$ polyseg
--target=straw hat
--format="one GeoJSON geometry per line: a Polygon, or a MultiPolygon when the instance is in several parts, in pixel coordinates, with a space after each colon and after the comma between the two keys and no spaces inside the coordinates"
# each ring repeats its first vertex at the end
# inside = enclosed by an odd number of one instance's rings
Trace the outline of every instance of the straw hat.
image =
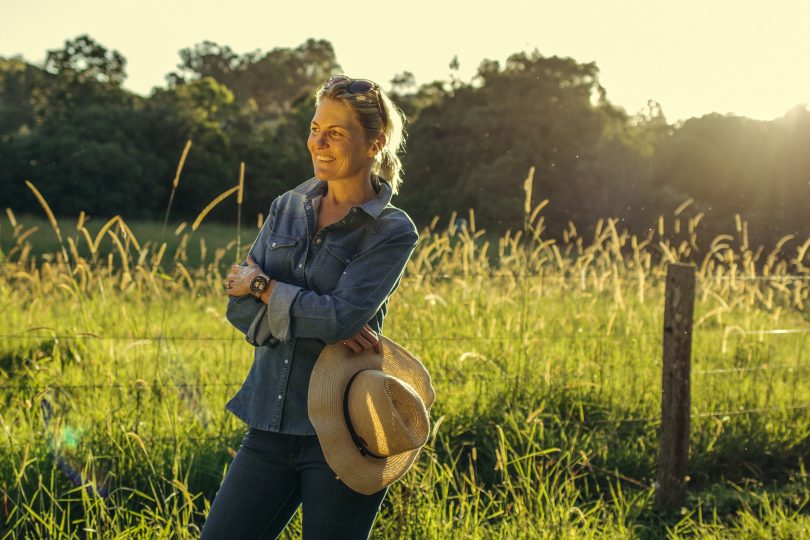
{"type": "Polygon", "coordinates": [[[384,336],[379,336],[382,352],[377,354],[373,349],[355,353],[347,345],[339,344],[326,345],[312,370],[308,392],[308,415],[315,429],[326,460],[339,479],[353,490],[366,495],[376,493],[403,475],[414,462],[421,447],[427,441],[430,429],[428,412],[435,398],[430,376],[420,361],[405,349],[384,336]]]}

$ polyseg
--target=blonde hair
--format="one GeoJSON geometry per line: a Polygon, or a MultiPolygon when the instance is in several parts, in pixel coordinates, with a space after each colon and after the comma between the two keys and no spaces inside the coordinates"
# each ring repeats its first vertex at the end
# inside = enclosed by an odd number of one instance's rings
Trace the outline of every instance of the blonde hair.
{"type": "Polygon", "coordinates": [[[374,89],[366,94],[352,94],[347,88],[355,79],[347,78],[333,82],[332,79],[324,83],[315,93],[316,107],[323,98],[338,100],[351,108],[354,112],[364,130],[367,140],[371,141],[382,133],[385,137],[385,142],[381,150],[377,153],[372,169],[372,173],[382,177],[390,184],[393,194],[397,193],[402,181],[402,164],[398,154],[404,151],[406,134],[404,129],[405,115],[382,90],[375,82],[374,89]],[[385,124],[380,110],[380,106],[385,113],[385,124]]]}

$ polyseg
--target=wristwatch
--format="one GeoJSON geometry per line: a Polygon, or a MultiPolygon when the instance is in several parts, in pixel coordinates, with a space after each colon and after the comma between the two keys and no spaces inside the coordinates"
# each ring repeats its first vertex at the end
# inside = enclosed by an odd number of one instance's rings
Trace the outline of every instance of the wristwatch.
{"type": "Polygon", "coordinates": [[[267,288],[270,281],[270,277],[262,273],[258,273],[251,281],[249,287],[249,291],[252,296],[257,300],[261,300],[261,296],[267,288]]]}

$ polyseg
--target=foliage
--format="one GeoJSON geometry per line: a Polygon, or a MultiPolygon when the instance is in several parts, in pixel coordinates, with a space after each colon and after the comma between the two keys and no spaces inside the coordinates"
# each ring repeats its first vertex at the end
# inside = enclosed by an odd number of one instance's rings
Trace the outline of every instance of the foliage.
{"type": "MultiPolygon", "coordinates": [[[[762,329],[806,327],[810,289],[810,243],[783,242],[774,250],[751,252],[740,232],[715,239],[705,257],[675,236],[657,232],[643,239],[605,219],[588,238],[572,229],[559,245],[543,237],[543,207],[529,207],[524,230],[494,237],[472,225],[460,227],[431,220],[390,305],[384,332],[426,361],[439,397],[432,411],[433,433],[413,470],[390,489],[374,531],[378,538],[797,538],[809,526],[807,467],[810,445],[805,411],[810,389],[800,373],[807,369],[807,333],[763,334],[762,329]],[[669,513],[654,507],[652,498],[660,392],[660,332],[665,263],[693,261],[697,266],[691,479],[686,507],[669,513]]],[[[1,227],[12,235],[3,245],[0,281],[4,335],[0,337],[0,417],[6,442],[0,449],[0,479],[5,501],[3,531],[11,537],[195,538],[244,428],[222,407],[250,367],[250,349],[223,317],[222,271],[250,245],[235,246],[233,227],[216,241],[180,226],[166,234],[139,232],[122,220],[60,227],[66,244],[44,254],[31,244],[45,237],[46,221],[38,232],[9,212],[1,227]],[[188,252],[204,241],[194,266],[188,252]]],[[[300,537],[300,515],[286,535],[300,537]]],[[[662,218],[662,230],[672,230],[670,218],[662,218]]]]}
{"type": "Polygon", "coordinates": [[[172,87],[198,78],[211,77],[230,88],[240,104],[249,104],[261,115],[281,115],[290,111],[294,103],[304,96],[311,96],[316,88],[339,69],[332,46],[328,41],[308,39],[305,43],[294,49],[277,48],[263,54],[259,51],[248,53],[240,57],[229,48],[209,41],[180,51],[181,61],[179,72],[173,72],[166,77],[172,87]]]}
{"type": "MultiPolygon", "coordinates": [[[[711,238],[739,215],[751,225],[755,242],[772,243],[788,233],[802,238],[810,233],[804,203],[810,196],[810,153],[810,110],[799,106],[770,123],[714,113],[671,126],[657,102],[632,116],[609,101],[595,64],[533,52],[513,54],[504,64],[483,60],[473,81],[459,80],[457,58],[451,62],[451,80],[416,85],[413,73],[401,72],[391,80],[392,94],[410,120],[402,193],[397,202],[423,227],[435,215],[476,209],[479,223],[499,233],[519,227],[522,181],[530,167],[535,167],[533,193],[551,201],[545,220],[548,234],[559,240],[570,226],[592,231],[599,217],[610,216],[639,235],[655,227],[657,216],[690,203],[689,217],[701,216],[711,238]]],[[[175,170],[174,156],[192,139],[185,182],[178,187],[175,213],[188,220],[212,197],[235,183],[241,162],[246,163],[246,217],[266,212],[273,197],[313,174],[305,142],[316,86],[341,69],[331,43],[313,38],[296,47],[240,53],[210,40],[182,50],[177,70],[167,76],[167,85],[142,98],[124,89],[126,59],[84,34],[49,52],[43,65],[33,65],[20,58],[0,59],[0,183],[0,204],[24,213],[36,211],[36,201],[28,195],[23,180],[35,180],[61,216],[84,210],[98,216],[126,215],[159,219],[175,170]]],[[[232,216],[217,211],[212,218],[229,221],[232,216]]]]}
{"type": "Polygon", "coordinates": [[[628,202],[633,203],[646,188],[640,170],[641,157],[621,136],[633,129],[624,113],[608,103],[595,64],[580,64],[569,58],[545,57],[536,52],[529,55],[522,53],[511,56],[502,70],[497,62],[483,62],[479,68],[477,80],[468,85],[458,85],[442,100],[422,110],[410,133],[411,141],[406,163],[408,179],[403,191],[403,202],[422,222],[437,213],[462,212],[475,208],[481,222],[498,230],[519,227],[522,217],[513,210],[522,203],[522,179],[531,166],[537,166],[534,191],[554,202],[547,225],[557,232],[569,222],[582,223],[601,215],[621,216],[628,202]]]}
{"type": "Polygon", "coordinates": [[[670,135],[659,140],[655,154],[655,184],[669,187],[695,200],[697,208],[706,213],[707,226],[716,230],[718,223],[730,223],[735,213],[753,217],[756,241],[769,240],[780,234],[807,235],[807,201],[810,194],[810,156],[806,150],[810,147],[810,111],[804,107],[796,107],[781,118],[770,122],[756,121],[744,118],[714,114],[687,121],[670,135]]]}

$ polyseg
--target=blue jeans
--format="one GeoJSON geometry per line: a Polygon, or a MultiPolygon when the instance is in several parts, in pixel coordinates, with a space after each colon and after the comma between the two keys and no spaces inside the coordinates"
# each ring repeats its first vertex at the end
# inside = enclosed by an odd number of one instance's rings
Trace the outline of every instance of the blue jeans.
{"type": "Polygon", "coordinates": [[[367,539],[387,488],[369,496],[357,493],[338,480],[326,462],[316,436],[299,436],[271,432],[250,428],[216,495],[203,528],[201,540],[260,540],[276,539],[301,504],[303,515],[303,539],[367,539]]]}

